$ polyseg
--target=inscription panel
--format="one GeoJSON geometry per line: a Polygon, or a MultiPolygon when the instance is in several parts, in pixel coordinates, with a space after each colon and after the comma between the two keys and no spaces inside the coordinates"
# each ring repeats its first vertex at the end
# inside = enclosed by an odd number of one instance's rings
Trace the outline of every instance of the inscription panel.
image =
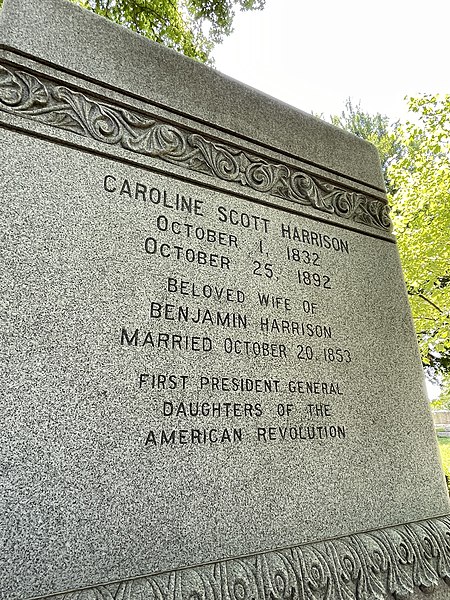
{"type": "Polygon", "coordinates": [[[409,406],[424,394],[414,336],[395,244],[139,169],[16,134],[2,132],[5,164],[15,165],[14,177],[6,177],[2,220],[8,224],[2,242],[2,309],[6,318],[4,361],[10,373],[3,389],[5,490],[3,514],[8,513],[9,530],[5,545],[11,558],[2,586],[14,597],[18,580],[26,572],[21,594],[31,596],[267,550],[420,519],[426,503],[431,516],[446,512],[445,490],[435,491],[435,472],[439,468],[425,400],[412,415],[409,406]],[[416,461],[415,447],[421,446],[421,462],[416,461]]]}

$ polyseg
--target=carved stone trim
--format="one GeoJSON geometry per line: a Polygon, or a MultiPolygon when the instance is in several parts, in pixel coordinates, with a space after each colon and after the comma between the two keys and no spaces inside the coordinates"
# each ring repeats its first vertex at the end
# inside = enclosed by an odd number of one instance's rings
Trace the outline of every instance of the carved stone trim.
{"type": "Polygon", "coordinates": [[[270,552],[152,576],[142,577],[118,583],[104,585],[47,597],[53,600],[299,600],[383,600],[408,598],[417,588],[426,594],[435,590],[441,579],[450,587],[450,516],[418,522],[270,552]]]}
{"type": "Polygon", "coordinates": [[[229,182],[233,182],[252,189],[258,192],[287,200],[297,204],[313,207],[319,211],[331,214],[385,231],[391,230],[388,204],[382,200],[331,184],[320,178],[282,164],[273,163],[230,146],[214,142],[210,139],[163,122],[148,118],[136,112],[98,102],[69,88],[16,69],[0,66],[0,109],[93,139],[114,146],[119,146],[132,152],[156,158],[229,182]]]}

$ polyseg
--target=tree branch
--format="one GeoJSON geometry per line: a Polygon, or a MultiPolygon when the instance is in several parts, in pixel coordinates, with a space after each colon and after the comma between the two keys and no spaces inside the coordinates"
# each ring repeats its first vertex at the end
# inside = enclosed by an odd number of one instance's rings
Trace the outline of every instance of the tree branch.
{"type": "Polygon", "coordinates": [[[444,311],[441,309],[435,304],[421,293],[418,293],[414,294],[414,293],[411,295],[416,295],[428,303],[438,311],[438,312],[442,314],[444,311]]]}

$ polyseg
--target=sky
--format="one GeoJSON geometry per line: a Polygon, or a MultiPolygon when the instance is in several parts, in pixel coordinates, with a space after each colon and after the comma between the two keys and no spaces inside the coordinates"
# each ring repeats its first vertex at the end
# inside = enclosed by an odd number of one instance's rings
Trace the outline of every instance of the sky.
{"type": "MultiPolygon", "coordinates": [[[[359,103],[365,112],[386,114],[392,121],[408,119],[406,97],[426,93],[450,93],[450,46],[449,42],[450,0],[429,0],[425,3],[414,0],[379,0],[372,2],[357,0],[266,0],[265,10],[236,14],[235,30],[213,53],[216,68],[223,73],[307,112],[313,112],[328,118],[330,114],[339,114],[344,108],[346,99],[350,97],[354,105],[359,103]]],[[[440,390],[427,382],[429,397],[435,398],[440,390]]]]}
{"type": "Polygon", "coordinates": [[[235,30],[213,53],[216,68],[224,73],[302,110],[327,116],[341,113],[348,96],[366,112],[387,114],[392,120],[406,120],[407,108],[405,97],[422,93],[450,93],[449,40],[450,0],[429,0],[425,3],[414,0],[379,0],[372,2],[357,0],[266,0],[265,10],[236,14],[235,30]]]}

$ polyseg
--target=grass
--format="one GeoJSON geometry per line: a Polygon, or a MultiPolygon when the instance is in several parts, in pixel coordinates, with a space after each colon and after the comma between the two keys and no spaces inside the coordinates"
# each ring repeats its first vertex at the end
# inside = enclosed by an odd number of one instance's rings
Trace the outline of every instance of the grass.
{"type": "Polygon", "coordinates": [[[446,438],[438,437],[438,442],[445,475],[449,484],[450,478],[450,438],[446,438]]]}

